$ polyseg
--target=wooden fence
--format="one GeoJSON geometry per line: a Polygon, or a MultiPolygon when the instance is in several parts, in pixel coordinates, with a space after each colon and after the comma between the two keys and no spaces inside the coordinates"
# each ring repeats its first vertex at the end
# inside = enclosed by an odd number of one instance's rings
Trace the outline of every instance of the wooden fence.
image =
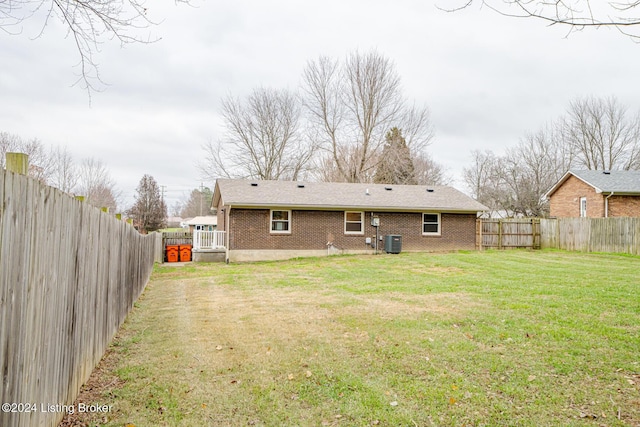
{"type": "Polygon", "coordinates": [[[640,255],[640,218],[561,218],[557,219],[540,219],[541,239],[541,247],[588,252],[601,252],[624,253],[640,255]]]}
{"type": "Polygon", "coordinates": [[[163,241],[163,246],[170,245],[184,245],[193,243],[193,235],[189,230],[184,232],[166,232],[162,233],[163,241]]]}
{"type": "Polygon", "coordinates": [[[477,241],[480,249],[491,248],[499,249],[516,248],[553,248],[574,251],[624,253],[640,255],[640,218],[564,218],[554,219],[518,218],[516,219],[478,219],[477,234],[477,241]]]}
{"type": "Polygon", "coordinates": [[[536,218],[516,218],[514,219],[479,219],[477,227],[477,241],[481,249],[491,248],[498,249],[523,248],[540,249],[540,220],[536,218]]]}
{"type": "Polygon", "coordinates": [[[0,403],[6,404],[0,412],[0,427],[56,426],[62,418],[64,405],[71,406],[81,387],[101,358],[111,340],[145,286],[152,271],[157,238],[153,235],[143,236],[127,223],[28,177],[0,169],[0,403]]]}

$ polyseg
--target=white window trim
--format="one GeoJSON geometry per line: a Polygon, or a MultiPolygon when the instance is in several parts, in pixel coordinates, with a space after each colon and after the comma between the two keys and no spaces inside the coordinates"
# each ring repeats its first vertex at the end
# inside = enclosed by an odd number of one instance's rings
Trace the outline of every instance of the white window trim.
{"type": "MultiPolygon", "coordinates": [[[[364,235],[364,211],[345,211],[344,214],[344,233],[350,235],[364,235]],[[360,214],[360,218],[361,230],[359,231],[347,231],[347,214],[349,214],[350,213],[356,213],[360,214]]],[[[355,221],[349,221],[349,223],[355,223],[355,221]]]]}
{"type": "Polygon", "coordinates": [[[579,200],[580,213],[580,217],[586,218],[587,216],[587,198],[585,197],[581,197],[579,200]]]}
{"type": "Polygon", "coordinates": [[[270,212],[269,230],[271,234],[291,234],[292,216],[292,211],[284,209],[271,209],[270,212]],[[274,221],[273,216],[273,212],[288,212],[288,220],[285,221],[281,220],[274,220],[277,222],[287,222],[288,226],[288,230],[273,230],[273,225],[274,221]]]}
{"type": "MultiPolygon", "coordinates": [[[[442,225],[441,218],[441,214],[437,212],[422,212],[421,217],[422,215],[421,222],[421,229],[422,235],[427,236],[441,236],[442,225]],[[436,215],[437,217],[438,232],[424,232],[425,219],[424,215],[426,214],[431,215],[436,215]]],[[[430,222],[429,224],[434,224],[430,222]]]]}

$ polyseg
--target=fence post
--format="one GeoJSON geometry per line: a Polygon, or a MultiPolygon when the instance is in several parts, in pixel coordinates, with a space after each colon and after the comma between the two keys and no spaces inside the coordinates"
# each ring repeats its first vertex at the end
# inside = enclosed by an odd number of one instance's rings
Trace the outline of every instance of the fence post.
{"type": "Polygon", "coordinates": [[[23,175],[26,175],[28,171],[28,155],[23,153],[11,152],[6,152],[6,170],[23,175]]]}

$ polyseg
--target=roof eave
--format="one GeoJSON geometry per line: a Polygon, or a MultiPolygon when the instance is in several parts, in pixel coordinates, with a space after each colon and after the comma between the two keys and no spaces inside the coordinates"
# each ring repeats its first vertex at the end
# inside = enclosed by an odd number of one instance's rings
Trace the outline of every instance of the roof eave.
{"type": "Polygon", "coordinates": [[[396,212],[430,212],[428,211],[451,213],[474,213],[481,212],[489,209],[478,209],[437,206],[425,207],[427,206],[374,206],[352,205],[312,205],[286,204],[244,203],[236,202],[232,204],[235,209],[239,208],[256,209],[268,209],[281,208],[289,210],[356,210],[373,211],[396,212]]]}
{"type": "Polygon", "coordinates": [[[614,191],[608,190],[603,190],[600,192],[604,195],[625,196],[640,196],[640,192],[636,191],[620,191],[612,190],[614,191]]]}
{"type": "Polygon", "coordinates": [[[544,198],[549,199],[553,193],[559,189],[570,176],[573,176],[591,187],[593,187],[597,193],[601,193],[603,191],[591,183],[582,178],[571,171],[567,171],[554,186],[543,195],[544,198]]]}

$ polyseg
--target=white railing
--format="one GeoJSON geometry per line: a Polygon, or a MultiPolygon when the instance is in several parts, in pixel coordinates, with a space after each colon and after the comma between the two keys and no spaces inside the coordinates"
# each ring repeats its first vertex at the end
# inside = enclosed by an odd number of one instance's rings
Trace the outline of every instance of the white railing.
{"type": "Polygon", "coordinates": [[[200,231],[198,230],[193,233],[193,250],[212,249],[221,249],[225,248],[225,231],[200,231]]]}

